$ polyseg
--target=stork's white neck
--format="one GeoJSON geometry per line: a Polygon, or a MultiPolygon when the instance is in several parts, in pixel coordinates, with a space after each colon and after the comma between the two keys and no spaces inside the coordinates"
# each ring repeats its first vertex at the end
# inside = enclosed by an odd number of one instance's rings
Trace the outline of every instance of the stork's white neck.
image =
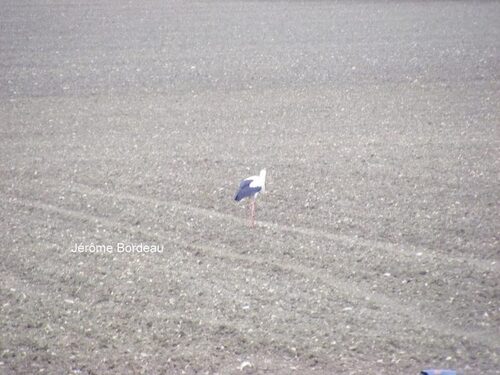
{"type": "Polygon", "coordinates": [[[261,180],[262,184],[262,192],[266,191],[265,190],[266,171],[266,169],[262,169],[260,172],[260,176],[259,176],[261,180]]]}

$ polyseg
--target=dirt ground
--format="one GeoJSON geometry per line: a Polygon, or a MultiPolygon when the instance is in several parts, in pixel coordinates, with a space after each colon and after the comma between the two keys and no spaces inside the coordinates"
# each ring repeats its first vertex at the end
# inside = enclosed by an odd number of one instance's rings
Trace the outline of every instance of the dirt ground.
{"type": "Polygon", "coordinates": [[[3,1],[0,7],[0,374],[418,374],[424,368],[453,368],[464,374],[500,374],[499,134],[500,2],[267,1],[3,1]],[[246,207],[231,200],[240,180],[267,167],[267,192],[257,199],[257,228],[248,228],[246,207]]]}

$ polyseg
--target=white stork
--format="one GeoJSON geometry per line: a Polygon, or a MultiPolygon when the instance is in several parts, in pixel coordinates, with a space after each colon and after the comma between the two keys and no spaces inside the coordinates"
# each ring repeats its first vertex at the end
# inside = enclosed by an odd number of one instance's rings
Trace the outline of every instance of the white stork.
{"type": "Polygon", "coordinates": [[[250,222],[252,227],[255,226],[255,212],[256,198],[259,193],[265,192],[266,169],[261,169],[259,176],[252,176],[245,179],[240,182],[239,188],[234,198],[237,202],[241,200],[248,197],[250,200],[249,204],[250,214],[250,222]]]}

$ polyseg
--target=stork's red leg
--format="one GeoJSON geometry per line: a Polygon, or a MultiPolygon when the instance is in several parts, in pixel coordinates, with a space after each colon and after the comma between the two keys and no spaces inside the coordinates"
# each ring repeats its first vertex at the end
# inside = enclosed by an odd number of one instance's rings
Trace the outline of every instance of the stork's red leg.
{"type": "Polygon", "coordinates": [[[253,216],[252,209],[252,202],[249,198],[248,204],[249,218],[249,225],[252,226],[252,214],[253,216]]]}
{"type": "Polygon", "coordinates": [[[255,208],[256,202],[254,197],[252,200],[252,227],[256,226],[255,225],[255,208]]]}

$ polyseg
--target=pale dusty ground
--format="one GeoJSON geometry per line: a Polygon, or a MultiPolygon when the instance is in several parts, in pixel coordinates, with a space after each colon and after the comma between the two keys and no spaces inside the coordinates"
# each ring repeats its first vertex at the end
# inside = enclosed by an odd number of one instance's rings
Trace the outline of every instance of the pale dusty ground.
{"type": "Polygon", "coordinates": [[[499,85],[500,4],[496,2],[415,2],[179,1],[33,2],[1,1],[0,24],[0,373],[4,374],[175,374],[179,373],[336,374],[417,374],[426,367],[451,367],[468,374],[498,374],[500,349],[499,278],[499,85]],[[258,198],[258,228],[248,229],[245,208],[231,200],[240,178],[257,173],[262,166],[268,169],[268,193],[258,198]],[[163,244],[163,254],[73,254],[74,245],[163,244]]]}

